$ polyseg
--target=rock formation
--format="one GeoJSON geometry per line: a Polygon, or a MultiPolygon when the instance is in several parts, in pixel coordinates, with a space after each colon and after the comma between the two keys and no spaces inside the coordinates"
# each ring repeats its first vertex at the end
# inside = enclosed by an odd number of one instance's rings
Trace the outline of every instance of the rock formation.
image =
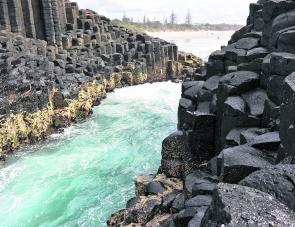
{"type": "Polygon", "coordinates": [[[44,139],[54,130],[61,130],[72,122],[76,121],[91,114],[93,105],[99,104],[100,99],[104,98],[106,93],[120,87],[140,84],[146,82],[162,81],[170,79],[175,80],[178,76],[192,67],[200,68],[201,60],[193,56],[179,53],[176,45],[171,43],[123,28],[112,24],[109,19],[90,10],[79,10],[77,3],[66,0],[0,0],[0,75],[1,87],[0,106],[0,156],[17,148],[22,144],[35,142],[44,139]]]}
{"type": "Polygon", "coordinates": [[[146,210],[149,218],[143,220],[127,219],[128,215],[135,216],[139,214],[128,206],[120,215],[114,214],[108,222],[109,226],[171,226],[181,227],[188,226],[195,227],[240,226],[295,226],[294,200],[295,172],[295,84],[295,31],[295,0],[261,0],[250,5],[250,14],[245,27],[234,33],[228,45],[212,53],[202,72],[189,72],[182,85],[182,96],[179,103],[178,118],[178,131],[169,136],[163,141],[161,166],[159,172],[163,177],[182,179],[184,189],[175,188],[169,197],[165,196],[160,191],[148,192],[147,185],[156,183],[156,177],[147,179],[143,191],[147,192],[142,200],[149,204],[151,194],[157,198],[157,209],[146,210]]]}

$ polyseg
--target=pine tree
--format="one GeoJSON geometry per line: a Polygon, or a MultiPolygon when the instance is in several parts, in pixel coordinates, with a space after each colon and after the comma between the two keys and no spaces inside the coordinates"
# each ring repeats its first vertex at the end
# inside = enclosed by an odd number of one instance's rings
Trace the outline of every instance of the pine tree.
{"type": "Polygon", "coordinates": [[[170,24],[172,25],[176,24],[177,18],[175,13],[174,12],[173,10],[170,16],[170,24]]]}
{"type": "Polygon", "coordinates": [[[164,18],[164,25],[167,25],[168,23],[168,22],[167,18],[164,18]]]}
{"type": "Polygon", "coordinates": [[[191,25],[192,23],[192,19],[191,14],[189,9],[188,12],[186,16],[185,23],[187,25],[191,25]]]}

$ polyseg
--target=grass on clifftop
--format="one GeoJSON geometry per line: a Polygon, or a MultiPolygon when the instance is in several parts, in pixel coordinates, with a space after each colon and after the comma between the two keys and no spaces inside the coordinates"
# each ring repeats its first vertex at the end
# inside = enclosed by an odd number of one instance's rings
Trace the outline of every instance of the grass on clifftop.
{"type": "Polygon", "coordinates": [[[145,29],[141,27],[136,24],[131,23],[127,22],[125,22],[118,20],[114,20],[113,23],[119,26],[121,26],[127,28],[127,29],[136,31],[142,33],[146,32],[146,30],[145,29]]]}

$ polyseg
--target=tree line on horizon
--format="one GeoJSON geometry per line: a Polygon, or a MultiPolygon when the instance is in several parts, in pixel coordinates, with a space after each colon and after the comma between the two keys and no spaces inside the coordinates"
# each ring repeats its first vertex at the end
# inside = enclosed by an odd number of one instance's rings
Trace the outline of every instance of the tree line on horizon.
{"type": "Polygon", "coordinates": [[[172,11],[169,17],[164,19],[163,22],[160,21],[155,18],[152,20],[146,16],[143,17],[142,21],[138,20],[139,21],[135,22],[132,17],[129,17],[124,13],[121,20],[117,19],[113,20],[114,23],[128,28],[142,32],[151,31],[174,31],[193,30],[191,31],[210,30],[222,31],[231,30],[236,30],[240,29],[243,25],[220,23],[222,24],[199,23],[193,23],[191,14],[189,9],[182,23],[178,23],[178,18],[174,11],[172,11]]]}

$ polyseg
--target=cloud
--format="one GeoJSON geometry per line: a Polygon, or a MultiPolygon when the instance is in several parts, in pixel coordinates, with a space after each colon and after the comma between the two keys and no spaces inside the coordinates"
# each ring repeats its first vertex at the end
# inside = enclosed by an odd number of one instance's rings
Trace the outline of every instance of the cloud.
{"type": "Polygon", "coordinates": [[[129,17],[131,17],[137,20],[141,20],[145,15],[151,19],[156,18],[162,20],[169,17],[170,14],[173,10],[176,14],[179,22],[183,21],[188,10],[190,10],[194,22],[206,23],[204,22],[213,23],[234,23],[245,24],[249,9],[249,3],[257,1],[255,0],[150,0],[146,1],[140,0],[76,0],[79,4],[80,8],[86,8],[93,9],[99,13],[109,17],[113,19],[122,17],[124,13],[129,17]]]}

